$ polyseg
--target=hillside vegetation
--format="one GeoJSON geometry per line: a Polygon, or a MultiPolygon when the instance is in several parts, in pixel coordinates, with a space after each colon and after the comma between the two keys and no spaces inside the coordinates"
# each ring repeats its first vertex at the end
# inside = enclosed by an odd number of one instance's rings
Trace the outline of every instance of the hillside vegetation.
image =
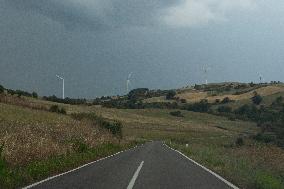
{"type": "Polygon", "coordinates": [[[72,116],[66,109],[71,105],[52,103],[25,96],[19,96],[8,94],[0,94],[0,188],[14,188],[28,184],[51,175],[65,171],[90,161],[106,156],[135,145],[135,140],[132,141],[122,138],[122,124],[114,120],[107,120],[99,116],[92,112],[77,114],[73,113],[72,116]]]}
{"type": "Polygon", "coordinates": [[[181,151],[193,159],[211,169],[241,188],[248,189],[284,189],[284,153],[282,140],[284,105],[284,93],[282,84],[256,84],[222,83],[218,84],[203,85],[174,90],[149,90],[144,88],[132,90],[127,96],[106,97],[98,98],[93,101],[75,100],[63,100],[64,104],[58,102],[58,98],[35,98],[10,94],[2,94],[0,101],[0,121],[2,129],[0,131],[0,141],[6,144],[2,148],[2,175],[6,175],[6,179],[2,182],[11,187],[22,185],[68,169],[83,162],[89,161],[132,145],[134,141],[163,140],[169,145],[181,151]],[[79,102],[81,104],[71,105],[67,103],[79,102]],[[56,106],[55,113],[49,112],[56,106]],[[189,99],[182,99],[187,95],[189,99]],[[25,158],[20,157],[21,152],[25,158]],[[59,170],[53,167],[61,167],[59,170]]]}

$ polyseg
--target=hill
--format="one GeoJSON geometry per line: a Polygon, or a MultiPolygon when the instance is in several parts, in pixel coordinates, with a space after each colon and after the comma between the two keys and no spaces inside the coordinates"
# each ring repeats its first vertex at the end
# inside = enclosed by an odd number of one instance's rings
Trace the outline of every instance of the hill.
{"type": "Polygon", "coordinates": [[[272,140],[266,141],[267,137],[276,137],[273,133],[278,132],[271,127],[267,130],[250,116],[270,116],[270,112],[280,112],[283,105],[280,97],[283,93],[281,84],[267,84],[257,85],[234,83],[224,83],[173,90],[176,95],[169,99],[165,98],[170,90],[164,91],[151,91],[147,89],[139,89],[132,91],[130,95],[113,98],[107,97],[95,99],[93,103],[87,102],[74,105],[48,101],[55,98],[36,98],[7,94],[0,95],[0,141],[6,141],[2,149],[2,165],[0,172],[6,179],[0,181],[10,187],[19,186],[71,168],[82,163],[128,147],[132,146],[134,141],[162,140],[174,148],[178,149],[193,159],[218,173],[241,188],[257,189],[262,188],[282,188],[284,181],[284,165],[282,159],[284,159],[284,150],[272,140]],[[225,103],[207,100],[212,97],[229,97],[225,95],[239,96],[234,100],[230,100],[225,103]],[[179,95],[194,95],[202,101],[182,102],[179,95]],[[254,105],[251,98],[256,93],[261,94],[262,100],[259,105],[254,105]],[[242,114],[236,114],[235,110],[240,110],[244,105],[249,106],[249,111],[242,114]],[[49,112],[55,106],[65,110],[66,114],[49,112]],[[223,106],[233,108],[228,112],[220,112],[223,106]],[[199,93],[206,94],[207,102],[197,95],[199,93]],[[120,133],[115,131],[122,125],[122,140],[120,133]],[[206,107],[209,109],[200,109],[199,106],[206,107]],[[151,98],[152,102],[144,102],[151,98]],[[163,101],[154,101],[161,98],[163,101]]]}

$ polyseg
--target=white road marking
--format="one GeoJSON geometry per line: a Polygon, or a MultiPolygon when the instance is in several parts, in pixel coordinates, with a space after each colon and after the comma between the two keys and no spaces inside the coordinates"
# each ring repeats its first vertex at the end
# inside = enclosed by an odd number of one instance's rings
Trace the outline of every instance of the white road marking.
{"type": "Polygon", "coordinates": [[[118,152],[114,154],[100,159],[86,164],[71,170],[54,176],[48,178],[35,183],[28,186],[21,188],[24,189],[29,189],[34,187],[45,182],[64,175],[75,171],[90,165],[97,162],[104,160],[117,155],[124,152],[134,149],[140,146],[141,146],[145,145],[143,144],[138,146],[136,146],[132,148],[122,151],[118,152]]]}
{"type": "Polygon", "coordinates": [[[144,163],[144,161],[142,161],[139,166],[135,173],[134,174],[127,188],[128,189],[132,189],[139,174],[140,170],[141,170],[144,163]]]}
{"type": "Polygon", "coordinates": [[[183,156],[187,159],[191,161],[193,163],[202,168],[216,177],[225,183],[229,186],[234,189],[239,189],[239,188],[225,179],[216,173],[210,170],[202,165],[191,159],[181,152],[170,147],[164,143],[165,146],[178,153],[183,156]]]}

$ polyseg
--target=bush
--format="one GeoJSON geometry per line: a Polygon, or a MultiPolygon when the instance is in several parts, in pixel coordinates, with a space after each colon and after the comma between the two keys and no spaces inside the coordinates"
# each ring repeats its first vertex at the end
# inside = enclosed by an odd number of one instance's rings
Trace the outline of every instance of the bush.
{"type": "Polygon", "coordinates": [[[284,97],[280,96],[276,98],[276,102],[277,104],[281,104],[283,102],[283,98],[284,97]]]}
{"type": "Polygon", "coordinates": [[[236,145],[239,146],[243,146],[244,145],[244,141],[242,137],[238,137],[235,142],[236,145]]]}
{"type": "Polygon", "coordinates": [[[173,90],[172,90],[168,91],[168,93],[166,94],[166,98],[167,100],[174,99],[174,98],[176,94],[177,93],[173,90]]]}
{"type": "Polygon", "coordinates": [[[228,113],[232,112],[232,108],[228,106],[219,106],[217,110],[218,112],[223,113],[228,113]]]}
{"type": "Polygon", "coordinates": [[[170,112],[170,115],[177,117],[184,117],[181,112],[182,111],[173,111],[175,112],[170,112]]]}
{"type": "Polygon", "coordinates": [[[120,138],[122,138],[122,126],[121,122],[115,121],[112,122],[104,120],[102,117],[98,117],[99,126],[108,130],[114,135],[120,138]]]}
{"type": "Polygon", "coordinates": [[[181,101],[180,99],[181,103],[187,103],[186,99],[181,99],[181,101]]]}
{"type": "Polygon", "coordinates": [[[52,105],[49,110],[51,111],[49,112],[53,112],[62,114],[66,114],[66,110],[62,107],[61,109],[58,105],[52,105]]]}
{"type": "Polygon", "coordinates": [[[270,133],[258,133],[255,137],[254,135],[254,139],[261,142],[267,143],[274,142],[276,140],[276,136],[274,134],[270,133]]]}
{"type": "Polygon", "coordinates": [[[210,105],[206,99],[205,99],[203,100],[202,100],[198,103],[191,104],[187,106],[186,107],[185,109],[189,111],[200,112],[208,112],[210,108],[210,105]]]}
{"type": "Polygon", "coordinates": [[[32,92],[32,97],[34,98],[38,98],[38,94],[36,92],[32,92]]]}
{"type": "Polygon", "coordinates": [[[229,97],[225,97],[221,102],[221,103],[225,104],[230,102],[230,98],[229,97]]]}
{"type": "Polygon", "coordinates": [[[1,85],[0,86],[0,93],[4,93],[5,88],[1,85]]]}
{"type": "Polygon", "coordinates": [[[252,102],[257,105],[259,105],[262,101],[263,100],[262,97],[255,92],[253,97],[252,98],[252,102]]]}

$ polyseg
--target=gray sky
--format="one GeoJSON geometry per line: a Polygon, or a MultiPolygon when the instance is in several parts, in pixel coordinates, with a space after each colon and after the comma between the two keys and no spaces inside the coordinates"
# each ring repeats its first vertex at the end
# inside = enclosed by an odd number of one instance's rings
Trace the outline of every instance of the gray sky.
{"type": "Polygon", "coordinates": [[[125,93],[127,75],[133,71],[132,88],[142,87],[167,89],[181,87],[190,84],[205,82],[201,71],[202,65],[206,64],[211,66],[208,76],[209,82],[234,81],[242,81],[249,82],[258,80],[258,73],[261,73],[266,81],[275,80],[283,81],[284,61],[284,1],[276,0],[133,0],[0,0],[0,83],[8,88],[36,91],[41,95],[54,95],[61,96],[61,82],[54,76],[59,73],[66,78],[66,96],[91,98],[96,96],[121,94],[125,93]]]}

